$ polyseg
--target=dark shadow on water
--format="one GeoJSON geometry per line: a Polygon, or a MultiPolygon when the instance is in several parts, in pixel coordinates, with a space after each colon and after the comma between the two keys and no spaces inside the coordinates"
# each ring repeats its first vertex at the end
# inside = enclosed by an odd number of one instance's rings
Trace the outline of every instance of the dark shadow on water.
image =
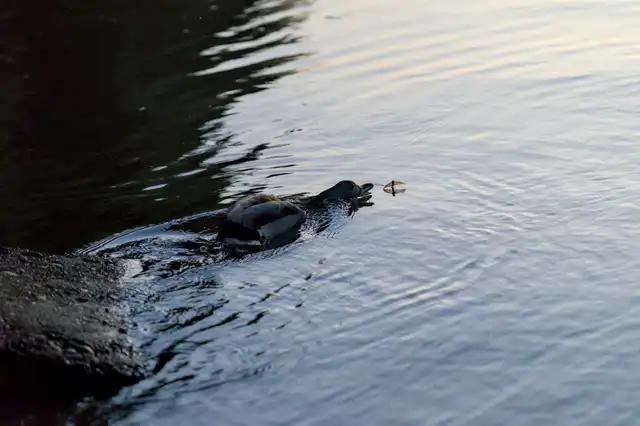
{"type": "Polygon", "coordinates": [[[275,47],[294,46],[298,38],[293,30],[305,17],[301,1],[215,1],[189,0],[177,3],[164,0],[147,4],[123,1],[95,2],[44,0],[9,0],[0,5],[0,73],[3,85],[0,109],[0,234],[4,244],[62,253],[115,232],[219,207],[221,193],[243,170],[251,169],[250,163],[269,147],[268,141],[257,147],[242,147],[242,141],[225,129],[224,119],[237,99],[268,88],[277,80],[295,71],[290,62],[303,54],[294,48],[275,51],[275,47]],[[235,154],[217,162],[216,155],[231,146],[235,154]]]}
{"type": "Polygon", "coordinates": [[[106,411],[96,410],[97,406],[106,407],[104,402],[100,403],[94,400],[79,409],[78,404],[81,399],[62,399],[49,396],[48,397],[34,398],[0,398],[0,423],[4,426],[48,426],[73,424],[79,426],[105,426],[111,423],[106,411]]]}

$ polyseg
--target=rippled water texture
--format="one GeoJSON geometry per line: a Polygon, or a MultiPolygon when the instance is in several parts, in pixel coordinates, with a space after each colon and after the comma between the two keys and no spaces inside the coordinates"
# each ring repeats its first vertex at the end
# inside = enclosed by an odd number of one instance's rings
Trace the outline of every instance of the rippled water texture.
{"type": "Polygon", "coordinates": [[[107,401],[81,404],[76,419],[97,418],[118,425],[470,425],[632,425],[638,419],[640,295],[636,280],[640,272],[638,141],[639,132],[640,1],[485,0],[481,1],[356,0],[205,2],[192,0],[183,4],[161,1],[152,6],[108,4],[101,10],[77,8],[43,20],[16,6],[2,19],[17,26],[9,40],[14,60],[6,66],[11,84],[2,103],[4,142],[0,144],[1,229],[4,242],[48,250],[101,252],[136,261],[129,283],[131,309],[138,326],[134,336],[153,361],[155,375],[107,401]],[[258,191],[281,193],[317,192],[344,178],[384,184],[395,178],[408,183],[406,192],[394,197],[375,186],[373,204],[350,215],[333,210],[328,230],[308,233],[292,245],[235,261],[216,262],[207,250],[207,217],[241,196],[258,191]],[[50,36],[46,42],[28,34],[35,27],[50,36]]]}

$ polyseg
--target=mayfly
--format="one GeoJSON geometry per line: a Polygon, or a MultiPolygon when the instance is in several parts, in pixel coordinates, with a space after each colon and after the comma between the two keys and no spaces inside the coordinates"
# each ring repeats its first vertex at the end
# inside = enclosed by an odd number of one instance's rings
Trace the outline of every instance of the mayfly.
{"type": "Polygon", "coordinates": [[[389,193],[390,193],[394,196],[398,193],[402,193],[406,191],[406,189],[401,187],[399,189],[398,185],[405,185],[405,183],[401,181],[393,180],[387,184],[383,187],[384,192],[389,193]]]}

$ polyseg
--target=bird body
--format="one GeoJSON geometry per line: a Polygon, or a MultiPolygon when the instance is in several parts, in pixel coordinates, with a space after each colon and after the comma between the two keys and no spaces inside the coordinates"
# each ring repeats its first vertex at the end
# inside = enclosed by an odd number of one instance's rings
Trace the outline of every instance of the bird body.
{"type": "Polygon", "coordinates": [[[292,231],[296,231],[304,221],[309,210],[316,209],[333,200],[349,200],[362,197],[370,197],[369,192],[374,185],[365,183],[362,187],[351,181],[341,181],[341,182],[311,198],[296,201],[283,199],[270,194],[258,194],[245,197],[236,202],[227,212],[226,219],[216,239],[221,242],[245,246],[258,245],[262,246],[266,242],[282,234],[292,231]]]}

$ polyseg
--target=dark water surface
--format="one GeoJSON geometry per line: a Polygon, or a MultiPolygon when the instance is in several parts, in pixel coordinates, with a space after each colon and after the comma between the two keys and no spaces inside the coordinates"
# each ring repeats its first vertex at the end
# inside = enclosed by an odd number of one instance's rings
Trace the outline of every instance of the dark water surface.
{"type": "Polygon", "coordinates": [[[0,230],[2,243],[57,252],[101,252],[130,260],[130,308],[138,325],[133,336],[153,360],[155,375],[109,400],[55,408],[39,417],[86,424],[148,425],[635,425],[640,414],[637,398],[640,393],[640,256],[640,151],[636,148],[640,130],[640,1],[487,0],[479,1],[265,1],[103,2],[99,5],[73,1],[10,2],[0,7],[0,72],[4,83],[0,103],[0,230]],[[394,197],[375,187],[373,204],[350,216],[334,210],[329,228],[316,235],[312,223],[295,244],[233,262],[219,262],[207,252],[207,216],[241,196],[258,190],[279,193],[316,192],[343,178],[385,184],[393,178],[408,182],[407,192],[394,197]]]}

